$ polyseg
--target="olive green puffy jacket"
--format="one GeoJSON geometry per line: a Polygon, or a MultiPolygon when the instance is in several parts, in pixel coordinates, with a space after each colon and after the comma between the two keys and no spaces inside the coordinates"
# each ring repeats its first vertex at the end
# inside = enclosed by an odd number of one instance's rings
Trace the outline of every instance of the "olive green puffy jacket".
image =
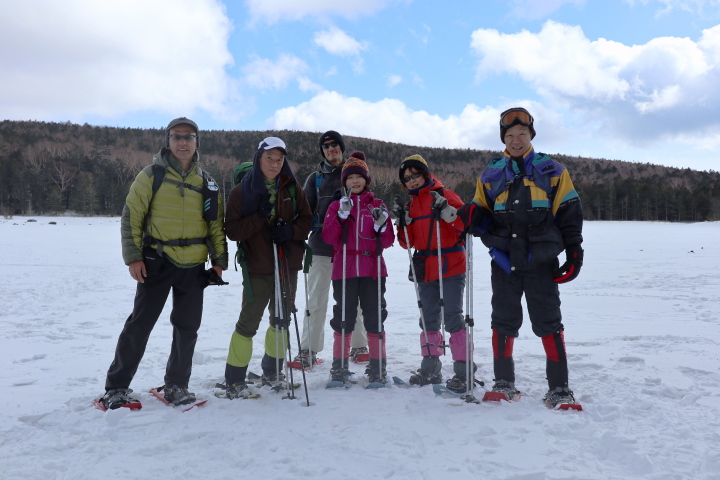
{"type": "MultiPolygon", "coordinates": [[[[122,214],[121,221],[122,251],[124,261],[127,266],[134,261],[143,260],[142,249],[142,240],[146,217],[149,213],[146,233],[161,241],[181,239],[208,238],[215,249],[215,257],[212,261],[212,265],[219,265],[225,270],[228,265],[228,251],[224,227],[224,213],[222,195],[219,196],[217,220],[208,222],[203,219],[204,199],[202,194],[188,188],[180,188],[177,184],[163,181],[153,198],[152,186],[153,182],[152,169],[146,168],[138,174],[130,188],[122,214]]],[[[178,266],[188,267],[204,263],[207,259],[209,252],[205,243],[185,246],[164,246],[163,252],[178,266]]],[[[184,181],[176,170],[169,165],[168,159],[171,154],[168,149],[161,149],[153,158],[153,164],[162,166],[166,169],[165,178],[188,184],[203,189],[203,178],[198,166],[199,155],[197,151],[191,167],[184,181]]]]}

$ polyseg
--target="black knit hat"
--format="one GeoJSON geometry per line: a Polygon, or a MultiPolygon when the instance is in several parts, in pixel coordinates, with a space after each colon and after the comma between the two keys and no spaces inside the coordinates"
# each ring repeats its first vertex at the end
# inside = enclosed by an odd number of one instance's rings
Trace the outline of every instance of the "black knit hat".
{"type": "Polygon", "coordinates": [[[169,140],[170,130],[176,126],[184,124],[190,126],[195,130],[197,137],[197,147],[199,148],[200,144],[200,140],[199,129],[198,125],[193,121],[185,117],[180,117],[173,120],[167,125],[166,130],[166,147],[169,148],[169,140]]]}
{"type": "Polygon", "coordinates": [[[426,161],[422,156],[416,154],[408,157],[404,159],[400,166],[399,171],[399,177],[402,184],[403,182],[403,175],[404,171],[408,168],[414,167],[418,172],[423,172],[428,175],[430,174],[429,167],[426,161]]]}
{"type": "Polygon", "coordinates": [[[331,130],[324,133],[320,138],[318,143],[320,151],[322,158],[326,158],[324,152],[322,145],[326,142],[330,140],[336,141],[339,145],[342,153],[344,153],[345,149],[345,144],[342,135],[335,131],[331,130]]]}

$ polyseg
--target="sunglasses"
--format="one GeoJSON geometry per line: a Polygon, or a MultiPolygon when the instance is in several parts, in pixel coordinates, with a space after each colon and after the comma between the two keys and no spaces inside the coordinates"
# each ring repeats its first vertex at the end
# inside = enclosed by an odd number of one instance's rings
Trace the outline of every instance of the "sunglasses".
{"type": "Polygon", "coordinates": [[[418,178],[422,176],[422,174],[418,172],[408,176],[403,177],[402,179],[403,183],[407,183],[418,178]]]}
{"type": "Polygon", "coordinates": [[[522,109],[513,108],[506,111],[502,114],[500,122],[500,126],[506,128],[519,124],[527,127],[533,124],[534,120],[532,116],[526,111],[522,109]]]}
{"type": "Polygon", "coordinates": [[[171,134],[170,133],[169,138],[175,141],[186,140],[184,141],[190,142],[196,139],[198,135],[194,134],[181,135],[177,134],[171,134]]]}
{"type": "Polygon", "coordinates": [[[339,144],[336,142],[329,142],[331,143],[326,143],[322,144],[322,148],[326,150],[330,148],[334,148],[338,146],[339,144]]]}

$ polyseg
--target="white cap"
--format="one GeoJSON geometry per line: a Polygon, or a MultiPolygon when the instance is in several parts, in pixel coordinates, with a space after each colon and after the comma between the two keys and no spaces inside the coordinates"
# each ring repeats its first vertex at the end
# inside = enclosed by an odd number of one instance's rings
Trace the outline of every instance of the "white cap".
{"type": "Polygon", "coordinates": [[[280,138],[276,137],[267,137],[259,144],[258,149],[266,150],[276,149],[274,148],[281,149],[287,156],[287,149],[285,143],[280,138]]]}

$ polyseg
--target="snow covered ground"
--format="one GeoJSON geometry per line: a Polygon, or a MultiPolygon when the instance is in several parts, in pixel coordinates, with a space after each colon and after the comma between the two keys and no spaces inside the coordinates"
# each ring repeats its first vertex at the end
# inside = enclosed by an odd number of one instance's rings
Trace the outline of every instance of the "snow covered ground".
{"type": "MultiPolygon", "coordinates": [[[[231,286],[207,288],[204,319],[195,355],[191,389],[211,401],[184,414],[153,399],[146,390],[161,384],[170,343],[169,307],[159,320],[132,386],[145,403],[142,411],[98,411],[91,401],[103,393],[104,378],[120,331],[132,305],[135,286],[120,258],[119,218],[38,218],[36,223],[18,216],[0,223],[0,479],[194,478],[431,479],[649,479],[720,478],[720,223],[684,224],[618,222],[587,222],[585,232],[586,263],[578,280],[561,287],[572,387],[585,412],[549,412],[540,401],[546,387],[543,347],[526,323],[515,346],[517,385],[525,393],[520,403],[475,405],[435,396],[430,388],[332,391],[325,390],[329,361],[307,376],[311,407],[300,390],[296,401],[266,391],[260,400],[229,401],[212,398],[212,386],[222,379],[227,349],[240,304],[241,275],[232,268],[225,275],[231,286]]],[[[387,332],[390,374],[405,377],[419,366],[417,307],[412,284],[407,281],[407,253],[396,245],[385,254],[389,265],[387,332]]],[[[478,377],[492,381],[489,321],[489,258],[478,240],[475,244],[475,359],[480,365],[478,377]]],[[[250,368],[258,372],[267,319],[263,321],[250,368]]],[[[327,327],[324,359],[331,359],[331,330],[327,327]]],[[[446,378],[452,374],[449,357],[443,368],[446,378]]],[[[299,294],[298,308],[303,312],[304,296],[299,294]]]]}

